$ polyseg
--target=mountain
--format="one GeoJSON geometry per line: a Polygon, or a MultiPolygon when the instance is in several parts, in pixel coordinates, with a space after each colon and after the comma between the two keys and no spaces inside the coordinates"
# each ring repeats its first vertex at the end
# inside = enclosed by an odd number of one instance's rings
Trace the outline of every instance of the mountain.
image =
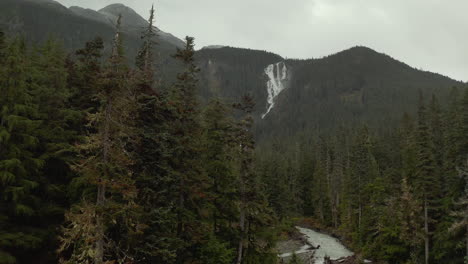
{"type": "Polygon", "coordinates": [[[384,128],[397,123],[405,112],[415,113],[420,91],[426,99],[435,93],[442,101],[446,101],[452,87],[465,87],[465,84],[435,73],[420,71],[386,55],[365,47],[356,47],[319,59],[298,60],[284,59],[278,55],[261,51],[224,47],[203,49],[198,53],[204,83],[203,96],[212,95],[216,92],[222,97],[233,99],[238,98],[244,93],[250,93],[256,101],[255,117],[257,124],[256,134],[261,138],[273,136],[291,136],[303,131],[325,132],[336,129],[341,125],[350,125],[363,122],[375,127],[384,128]]]}
{"type": "Polygon", "coordinates": [[[284,60],[281,56],[269,52],[245,49],[226,47],[220,47],[218,48],[204,48],[198,51],[196,55],[201,71],[201,80],[200,91],[202,98],[209,98],[216,96],[229,100],[234,101],[238,99],[243,95],[249,93],[255,98],[257,104],[256,113],[258,116],[260,110],[257,106],[266,104],[268,94],[266,88],[266,77],[264,73],[265,66],[284,60]]]}
{"type": "MultiPolygon", "coordinates": [[[[130,8],[120,4],[114,4],[97,11],[76,7],[67,8],[52,0],[0,0],[0,28],[12,34],[24,35],[29,43],[41,43],[51,37],[59,39],[67,50],[71,52],[83,47],[85,43],[99,36],[106,42],[106,53],[110,52],[110,44],[114,36],[116,17],[121,13],[123,17],[122,22],[123,37],[126,44],[126,54],[132,63],[142,43],[139,35],[147,25],[147,21],[130,8]]],[[[174,61],[170,56],[175,53],[177,47],[184,47],[184,42],[170,34],[159,30],[158,34],[156,55],[161,67],[163,76],[173,76],[177,68],[174,61]]]]}
{"type": "MultiPolygon", "coordinates": [[[[305,131],[324,132],[335,129],[340,126],[365,122],[372,126],[382,128],[397,122],[404,112],[415,112],[420,90],[426,98],[435,93],[444,102],[453,86],[462,87],[466,85],[441,75],[418,70],[386,55],[365,47],[356,47],[319,59],[296,60],[286,59],[271,52],[214,45],[201,48],[196,55],[200,69],[200,96],[204,102],[214,96],[219,96],[229,102],[237,101],[243,94],[250,93],[257,103],[254,114],[256,121],[256,133],[259,138],[266,138],[273,136],[289,136],[305,131]]],[[[23,34],[30,43],[39,43],[52,36],[62,40],[67,50],[73,51],[82,47],[86,42],[98,36],[105,40],[108,53],[110,48],[109,43],[114,35],[114,24],[119,14],[123,15],[122,26],[127,56],[131,63],[141,45],[140,33],[149,23],[133,10],[123,4],[112,4],[98,11],[76,7],[67,8],[52,0],[0,0],[0,27],[10,32],[23,34]]],[[[159,31],[157,42],[156,53],[159,63],[158,67],[162,79],[170,84],[179,68],[175,61],[170,55],[174,53],[177,47],[182,47],[185,43],[169,33],[159,31]]]]}
{"type": "MultiPolygon", "coordinates": [[[[134,33],[138,38],[141,31],[148,26],[148,21],[135,12],[134,10],[122,4],[112,4],[98,11],[101,16],[106,18],[111,25],[115,24],[116,21],[119,14],[121,14],[124,19],[122,21],[122,26],[129,34],[134,33]]],[[[159,29],[155,27],[158,33],[160,41],[166,42],[180,48],[184,47],[184,41],[181,40],[169,33],[164,32],[159,29]]]]}

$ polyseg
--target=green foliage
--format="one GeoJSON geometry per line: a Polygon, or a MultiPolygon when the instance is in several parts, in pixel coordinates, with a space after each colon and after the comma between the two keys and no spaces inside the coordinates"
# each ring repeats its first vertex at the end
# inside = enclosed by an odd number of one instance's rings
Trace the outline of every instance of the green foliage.
{"type": "Polygon", "coordinates": [[[268,200],[279,216],[285,212],[285,217],[306,214],[312,216],[320,224],[336,231],[349,242],[353,249],[367,258],[392,263],[424,263],[425,241],[429,242],[429,259],[432,264],[447,261],[451,263],[463,263],[466,246],[466,226],[462,216],[466,214],[466,201],[463,197],[465,182],[458,176],[464,167],[462,162],[467,152],[463,148],[466,136],[461,132],[467,127],[461,120],[464,113],[462,101],[463,96],[454,94],[453,103],[444,108],[439,105],[437,98],[432,97],[428,109],[422,100],[416,120],[408,114],[404,115],[399,128],[390,127],[384,132],[363,126],[343,128],[342,132],[326,135],[318,132],[285,139],[282,145],[280,139],[276,139],[273,144],[263,144],[257,154],[261,163],[260,172],[268,194],[268,200]],[[289,203],[293,197],[298,197],[300,208],[285,207],[281,202],[289,203]],[[297,166],[289,168],[283,164],[299,159],[297,166]],[[429,212],[425,218],[424,208],[429,212]]]}
{"type": "MultiPolygon", "coordinates": [[[[313,96],[315,101],[294,105],[293,111],[319,110],[330,115],[326,120],[320,117],[303,120],[270,119],[266,118],[260,127],[254,128],[255,117],[265,104],[247,96],[233,106],[218,97],[203,104],[199,101],[198,94],[236,98],[247,91],[254,91],[255,98],[264,98],[263,79],[258,78],[266,65],[283,59],[273,54],[228,48],[201,51],[195,55],[193,38],[186,38],[186,46],[174,55],[181,67],[175,83],[167,87],[160,82],[163,70],[155,60],[153,9],[133,71],[127,66],[121,30],[89,42],[74,54],[67,57],[61,44],[51,40],[29,50],[22,39],[6,39],[0,32],[0,208],[0,263],[55,263],[59,257],[63,263],[234,263],[253,264],[276,263],[277,223],[302,215],[313,216],[321,226],[335,230],[364,256],[390,263],[420,263],[424,258],[424,240],[430,240],[430,262],[463,263],[466,252],[466,179],[461,178],[468,149],[468,92],[450,94],[449,107],[443,107],[446,100],[433,96],[427,108],[422,99],[415,120],[406,114],[398,129],[388,125],[397,120],[393,114],[384,113],[390,103],[409,111],[416,98],[410,97],[399,105],[399,96],[416,95],[414,86],[424,84],[436,92],[436,85],[444,86],[449,81],[433,76],[429,79],[439,81],[428,84],[412,70],[408,92],[398,83],[381,84],[385,76],[369,77],[360,75],[356,68],[344,63],[332,79],[322,62],[287,61],[298,68],[296,86],[313,87],[304,94],[296,93],[300,89],[290,89],[289,99],[313,96]],[[268,138],[268,129],[274,127],[278,121],[289,131],[278,133],[289,137],[268,138]],[[115,35],[110,58],[103,60],[104,42],[115,35]],[[367,120],[371,126],[352,126],[354,119],[367,120]],[[200,74],[196,58],[211,71],[200,74]],[[379,85],[396,85],[391,95],[379,85]],[[424,209],[428,210],[428,230],[424,230],[424,209]],[[392,98],[377,108],[381,96],[392,98]],[[254,133],[263,140],[257,148],[254,133]],[[317,79],[310,80],[310,70],[317,73],[317,79]],[[300,127],[304,133],[289,138],[300,127]],[[204,63],[216,57],[218,62],[204,63]]],[[[376,66],[381,58],[365,49],[358,49],[324,59],[334,65],[352,58],[371,58],[376,66]]],[[[301,263],[295,255],[290,263],[301,263]]]]}
{"type": "Polygon", "coordinates": [[[205,242],[204,240],[200,250],[200,255],[199,259],[201,263],[212,264],[227,264],[232,263],[233,258],[235,254],[234,249],[229,247],[228,243],[223,242],[217,239],[211,235],[205,242]]]}
{"type": "Polygon", "coordinates": [[[51,39],[43,45],[28,51],[23,40],[18,39],[3,40],[1,53],[5,63],[0,68],[0,88],[3,95],[0,101],[0,173],[1,177],[0,192],[0,231],[2,250],[2,261],[26,263],[38,258],[51,262],[56,261],[55,250],[57,246],[57,228],[63,220],[63,213],[68,204],[66,200],[66,186],[73,175],[67,163],[74,159],[71,145],[77,138],[77,134],[72,125],[76,123],[76,111],[69,109],[68,100],[70,96],[66,81],[65,56],[59,44],[51,39]]]}
{"type": "Polygon", "coordinates": [[[294,253],[293,254],[289,262],[289,264],[301,264],[303,263],[298,256],[294,253]]]}
{"type": "Polygon", "coordinates": [[[94,203],[85,198],[72,209],[66,216],[67,224],[63,229],[60,251],[64,256],[63,263],[86,263],[94,261],[93,263],[102,263],[106,261],[126,261],[132,258],[133,237],[142,231],[138,218],[138,206],[134,201],[137,192],[130,167],[133,163],[127,150],[127,143],[131,133],[132,124],[129,117],[132,102],[129,98],[127,81],[128,69],[124,62],[120,37],[120,17],[119,19],[112,54],[105,65],[99,80],[94,88],[96,97],[100,104],[97,112],[88,115],[89,125],[92,129],[83,142],[77,147],[81,160],[75,163],[74,169],[88,184],[94,188],[96,198],[94,203]],[[65,255],[71,250],[70,256],[65,255]]]}

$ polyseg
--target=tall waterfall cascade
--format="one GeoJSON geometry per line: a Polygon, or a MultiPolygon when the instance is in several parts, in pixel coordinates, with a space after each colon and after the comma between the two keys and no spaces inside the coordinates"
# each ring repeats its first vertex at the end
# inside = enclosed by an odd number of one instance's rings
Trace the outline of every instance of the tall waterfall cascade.
{"type": "Polygon", "coordinates": [[[289,79],[290,71],[287,66],[284,62],[280,62],[275,64],[271,64],[266,67],[264,71],[268,78],[267,85],[267,90],[268,94],[267,101],[267,108],[266,112],[261,116],[263,120],[267,115],[273,108],[275,105],[275,100],[280,93],[287,88],[289,79]]]}

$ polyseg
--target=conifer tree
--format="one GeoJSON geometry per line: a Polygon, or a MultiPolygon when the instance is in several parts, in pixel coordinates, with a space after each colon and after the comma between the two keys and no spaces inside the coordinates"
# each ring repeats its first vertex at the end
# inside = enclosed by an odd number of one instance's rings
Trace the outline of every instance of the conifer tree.
{"type": "Polygon", "coordinates": [[[100,109],[96,114],[90,115],[90,125],[94,127],[96,132],[88,136],[86,142],[78,147],[83,158],[75,167],[78,173],[95,187],[95,197],[84,197],[83,201],[72,209],[67,215],[68,224],[63,230],[62,243],[60,251],[65,254],[69,248],[72,248],[72,253],[64,263],[91,263],[98,264],[110,261],[132,261],[131,236],[139,231],[140,226],[134,218],[136,208],[134,201],[136,193],[131,172],[129,168],[132,162],[127,151],[128,130],[129,124],[126,110],[130,104],[126,83],[128,71],[124,62],[122,45],[120,33],[120,16],[119,18],[111,56],[107,63],[96,92],[101,104],[100,109]]]}
{"type": "Polygon", "coordinates": [[[254,263],[261,260],[265,263],[270,263],[272,258],[271,249],[273,246],[270,240],[261,235],[268,224],[273,222],[264,192],[264,190],[255,171],[254,153],[255,143],[252,131],[253,121],[252,115],[254,104],[253,98],[247,95],[243,97],[241,102],[234,105],[235,109],[239,110],[241,119],[237,124],[235,140],[237,149],[238,175],[237,181],[239,217],[238,221],[239,237],[237,251],[236,263],[254,263]],[[263,243],[258,242],[263,240],[263,243]]]}
{"type": "MultiPolygon", "coordinates": [[[[148,25],[141,37],[143,39],[143,43],[142,47],[138,53],[136,60],[136,65],[139,69],[144,75],[144,79],[148,81],[154,81],[154,75],[155,71],[154,64],[154,46],[158,43],[154,42],[157,35],[155,26],[154,28],[154,24],[155,12],[153,5],[150,11],[150,16],[148,20],[148,25]]],[[[153,83],[150,83],[151,86],[153,83]]]]}
{"type": "Polygon", "coordinates": [[[436,162],[434,156],[433,149],[431,146],[431,137],[426,108],[423,101],[422,96],[421,95],[418,113],[418,120],[416,132],[416,171],[414,184],[418,197],[422,202],[424,218],[424,227],[425,235],[424,239],[425,257],[425,263],[428,264],[430,255],[430,224],[432,217],[432,207],[434,206],[437,198],[437,190],[440,186],[436,172],[436,162]]]}
{"type": "Polygon", "coordinates": [[[408,245],[409,251],[409,257],[412,263],[419,263],[418,249],[421,242],[425,239],[425,235],[422,231],[421,218],[421,213],[422,209],[417,200],[412,193],[413,192],[406,178],[403,178],[401,186],[401,197],[399,197],[397,212],[397,216],[398,222],[401,227],[401,231],[399,235],[402,240],[408,245]]]}
{"type": "Polygon", "coordinates": [[[175,110],[169,104],[168,95],[156,81],[153,53],[155,32],[153,24],[154,14],[154,7],[150,12],[150,16],[148,28],[143,33],[144,44],[137,59],[137,69],[134,75],[135,117],[135,132],[132,149],[132,156],[134,160],[133,170],[138,190],[137,203],[143,208],[141,217],[146,228],[140,239],[141,241],[136,249],[137,253],[137,261],[144,263],[172,263],[175,259],[179,241],[176,235],[173,224],[176,220],[175,199],[174,195],[177,191],[176,186],[177,182],[173,174],[170,162],[175,148],[175,138],[170,127],[176,117],[175,110]]]}
{"type": "Polygon", "coordinates": [[[363,219],[369,216],[365,211],[365,206],[369,201],[369,194],[365,191],[368,184],[379,175],[379,170],[377,162],[372,152],[372,143],[370,137],[369,132],[367,127],[363,127],[359,132],[353,144],[350,155],[350,164],[351,182],[347,187],[351,189],[351,193],[350,197],[353,202],[350,204],[355,211],[356,209],[357,219],[355,215],[353,222],[357,228],[356,233],[359,243],[362,243],[368,226],[363,225],[363,219]]]}
{"type": "Polygon", "coordinates": [[[239,195],[239,228],[240,234],[237,253],[237,259],[236,264],[242,264],[245,253],[244,251],[247,245],[247,231],[246,229],[248,225],[248,215],[249,192],[248,188],[252,186],[253,174],[253,160],[254,140],[251,131],[253,123],[253,119],[251,115],[254,105],[253,99],[249,96],[244,96],[241,103],[235,105],[235,108],[240,110],[243,114],[243,118],[238,125],[238,132],[236,139],[240,149],[239,152],[240,168],[238,181],[239,185],[238,189],[239,195]]]}
{"type": "MultiPolygon", "coordinates": [[[[93,40],[86,43],[85,47],[75,52],[78,60],[77,62],[68,61],[68,85],[71,90],[72,94],[71,102],[74,107],[86,113],[95,113],[99,105],[98,99],[96,97],[96,87],[100,85],[99,83],[102,73],[102,67],[101,63],[102,57],[102,52],[104,48],[103,40],[99,37],[98,37],[93,40]]],[[[83,115],[83,123],[86,123],[86,114],[83,115]]]]}
{"type": "Polygon", "coordinates": [[[217,235],[226,230],[229,226],[231,221],[230,216],[235,214],[235,204],[232,198],[236,192],[236,188],[232,184],[235,180],[234,151],[235,146],[233,136],[234,127],[233,120],[229,119],[230,112],[228,107],[218,98],[213,98],[204,111],[204,146],[203,150],[204,156],[204,165],[206,173],[210,180],[210,187],[209,191],[212,201],[212,218],[213,232],[217,235]]]}
{"type": "Polygon", "coordinates": [[[318,152],[315,163],[315,169],[313,175],[314,184],[312,190],[310,190],[313,194],[314,198],[315,210],[315,215],[322,223],[326,223],[326,214],[329,212],[328,207],[329,202],[328,191],[327,172],[326,161],[327,157],[326,148],[323,138],[317,147],[319,149],[318,152]]]}
{"type": "Polygon", "coordinates": [[[6,39],[4,32],[1,29],[0,32],[0,61],[3,65],[4,62],[6,50],[6,44],[7,46],[6,39]]]}
{"type": "Polygon", "coordinates": [[[465,234],[465,260],[464,258],[465,264],[468,260],[468,156],[465,165],[459,168],[459,173],[460,177],[464,179],[465,185],[464,192],[457,203],[458,210],[452,211],[452,215],[457,218],[450,228],[451,233],[462,230],[465,234]]]}
{"type": "Polygon", "coordinates": [[[186,37],[186,45],[184,49],[178,49],[174,57],[182,63],[183,67],[183,71],[177,75],[177,80],[170,93],[169,99],[172,103],[173,110],[175,115],[173,122],[171,122],[171,132],[174,136],[174,140],[175,148],[170,163],[172,170],[172,175],[177,182],[177,206],[177,236],[181,242],[177,255],[177,262],[180,263],[194,257],[192,254],[197,251],[200,245],[200,239],[206,231],[207,226],[203,224],[202,218],[199,213],[207,208],[207,185],[208,181],[202,170],[200,159],[201,137],[202,133],[200,120],[200,116],[196,96],[196,90],[198,81],[197,76],[199,70],[195,63],[194,39],[190,37],[186,37]],[[193,250],[186,250],[189,248],[193,250]]]}
{"type": "Polygon", "coordinates": [[[24,41],[20,39],[14,39],[8,43],[6,48],[2,50],[5,62],[0,65],[0,107],[0,245],[0,263],[14,263],[27,256],[18,254],[18,252],[29,252],[34,249],[39,248],[45,237],[43,231],[37,228],[36,223],[39,215],[40,197],[36,196],[35,191],[40,185],[39,175],[45,161],[38,155],[39,140],[37,131],[41,124],[38,108],[33,99],[34,89],[28,84],[30,68],[27,57],[27,52],[24,41]]]}

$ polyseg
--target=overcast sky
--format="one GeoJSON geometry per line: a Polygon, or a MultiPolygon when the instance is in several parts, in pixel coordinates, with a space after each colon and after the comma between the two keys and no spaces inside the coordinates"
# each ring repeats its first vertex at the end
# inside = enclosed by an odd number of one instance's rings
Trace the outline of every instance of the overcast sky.
{"type": "Polygon", "coordinates": [[[195,37],[198,48],[208,45],[225,45],[271,51],[288,58],[319,58],[358,45],[366,46],[405,62],[414,67],[443,74],[455,79],[468,81],[468,0],[275,0],[97,0],[57,0],[66,6],[75,5],[94,9],[98,9],[117,1],[132,8],[146,18],[152,2],[157,8],[157,26],[181,38],[187,35],[195,37]]]}

